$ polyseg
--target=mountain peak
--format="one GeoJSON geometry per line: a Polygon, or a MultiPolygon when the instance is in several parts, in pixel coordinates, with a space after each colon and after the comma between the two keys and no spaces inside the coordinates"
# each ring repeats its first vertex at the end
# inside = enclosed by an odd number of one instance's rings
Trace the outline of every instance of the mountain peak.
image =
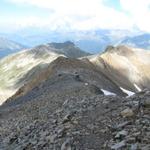
{"type": "Polygon", "coordinates": [[[108,46],[107,46],[104,52],[110,52],[114,50],[116,48],[114,46],[110,45],[108,46]]]}
{"type": "Polygon", "coordinates": [[[67,42],[61,43],[54,42],[47,44],[50,46],[57,49],[60,49],[68,47],[74,47],[76,45],[74,43],[70,41],[65,41],[67,42]]]}
{"type": "Polygon", "coordinates": [[[91,54],[88,53],[83,51],[79,48],[72,42],[71,41],[67,41],[63,43],[58,43],[54,42],[42,45],[36,46],[38,47],[33,48],[35,52],[36,51],[45,51],[49,53],[50,52],[56,53],[58,54],[65,55],[67,57],[76,58],[86,56],[91,54]]]}
{"type": "Polygon", "coordinates": [[[104,52],[104,53],[108,52],[106,53],[116,53],[122,55],[129,55],[133,54],[133,52],[132,48],[129,47],[125,45],[119,45],[115,47],[116,46],[111,46],[111,45],[107,47],[104,52]]]}

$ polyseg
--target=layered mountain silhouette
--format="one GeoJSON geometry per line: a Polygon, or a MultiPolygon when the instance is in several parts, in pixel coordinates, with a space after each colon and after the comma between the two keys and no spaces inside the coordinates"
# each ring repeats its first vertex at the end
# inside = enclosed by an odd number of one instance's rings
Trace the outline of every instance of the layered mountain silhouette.
{"type": "Polygon", "coordinates": [[[0,113],[0,149],[4,150],[15,149],[19,150],[24,149],[29,150],[34,149],[38,150],[57,149],[66,150],[77,149],[82,150],[86,149],[103,150],[122,150],[139,148],[144,150],[149,149],[150,129],[150,122],[149,118],[150,112],[150,103],[149,99],[150,95],[150,72],[149,68],[150,64],[150,52],[142,49],[137,49],[125,46],[109,46],[103,53],[96,55],[89,55],[81,51],[71,42],[54,43],[38,46],[34,48],[14,54],[0,60],[0,95],[1,100],[0,113]]]}
{"type": "MultiPolygon", "coordinates": [[[[0,61],[1,78],[1,104],[9,97],[13,96],[13,98],[20,97],[26,94],[39,85],[43,82],[46,82],[48,79],[55,78],[59,80],[59,75],[62,75],[66,77],[73,76],[75,81],[77,75],[79,78],[79,83],[95,86],[103,93],[114,95],[126,96],[145,89],[150,87],[150,74],[149,67],[150,63],[149,59],[150,53],[142,49],[138,49],[132,48],[125,46],[119,46],[115,47],[111,46],[107,47],[105,51],[101,54],[88,56],[89,54],[82,51],[78,48],[71,42],[67,42],[63,43],[52,43],[38,46],[29,50],[18,53],[5,58],[0,61]]],[[[68,81],[69,86],[73,86],[73,83],[68,81]]],[[[58,83],[59,85],[61,87],[61,83],[58,83]]]]}
{"type": "Polygon", "coordinates": [[[131,37],[127,37],[123,39],[120,43],[120,44],[124,44],[132,47],[141,48],[149,50],[150,48],[150,34],[146,33],[138,35],[131,37]]]}

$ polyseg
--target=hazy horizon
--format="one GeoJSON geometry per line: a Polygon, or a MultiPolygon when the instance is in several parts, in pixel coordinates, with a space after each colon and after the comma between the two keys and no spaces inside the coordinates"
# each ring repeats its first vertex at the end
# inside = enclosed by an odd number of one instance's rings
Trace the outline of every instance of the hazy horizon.
{"type": "Polygon", "coordinates": [[[70,41],[74,42],[77,46],[85,51],[92,53],[97,53],[105,49],[109,45],[115,45],[124,43],[131,46],[141,48],[150,49],[150,36],[135,37],[144,34],[150,34],[150,23],[148,20],[150,16],[150,0],[84,0],[17,0],[1,0],[0,11],[0,38],[6,38],[6,40],[1,39],[1,43],[0,47],[1,53],[5,53],[8,48],[11,53],[10,48],[16,51],[16,49],[12,47],[12,42],[22,45],[26,47],[33,47],[42,44],[54,42],[61,42],[70,41]]]}

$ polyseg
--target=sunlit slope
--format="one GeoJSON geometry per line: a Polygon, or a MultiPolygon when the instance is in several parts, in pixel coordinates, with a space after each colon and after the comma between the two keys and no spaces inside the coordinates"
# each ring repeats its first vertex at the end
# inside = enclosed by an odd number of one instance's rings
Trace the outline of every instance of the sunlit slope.
{"type": "MultiPolygon", "coordinates": [[[[19,53],[12,55],[9,56],[1,60],[0,61],[0,103],[1,103],[7,98],[14,94],[17,90],[27,82],[29,81],[30,77],[26,78],[23,77],[29,72],[29,71],[33,69],[34,73],[36,70],[32,68],[36,67],[34,66],[41,68],[39,67],[44,67],[51,62],[61,55],[51,52],[45,51],[47,50],[42,51],[34,50],[29,50],[27,51],[19,52],[19,53]],[[44,64],[46,65],[43,65],[44,64]]],[[[31,74],[32,76],[32,73],[31,74]]]]}
{"type": "Polygon", "coordinates": [[[112,80],[119,86],[129,90],[136,91],[138,91],[145,88],[150,88],[150,52],[142,49],[138,49],[132,48],[125,46],[116,46],[118,47],[109,46],[105,51],[105,52],[100,55],[97,55],[89,58],[90,61],[94,64],[106,75],[112,80]]]}

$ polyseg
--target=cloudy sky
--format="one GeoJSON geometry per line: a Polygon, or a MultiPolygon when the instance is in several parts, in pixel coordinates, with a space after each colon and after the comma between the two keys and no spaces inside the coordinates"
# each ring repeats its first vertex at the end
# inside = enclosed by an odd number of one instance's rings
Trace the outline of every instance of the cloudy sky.
{"type": "Polygon", "coordinates": [[[127,29],[131,30],[136,27],[143,31],[150,32],[150,0],[1,0],[0,7],[0,31],[7,31],[16,30],[29,27],[47,28],[51,30],[93,30],[101,28],[104,29],[127,29]]]}

